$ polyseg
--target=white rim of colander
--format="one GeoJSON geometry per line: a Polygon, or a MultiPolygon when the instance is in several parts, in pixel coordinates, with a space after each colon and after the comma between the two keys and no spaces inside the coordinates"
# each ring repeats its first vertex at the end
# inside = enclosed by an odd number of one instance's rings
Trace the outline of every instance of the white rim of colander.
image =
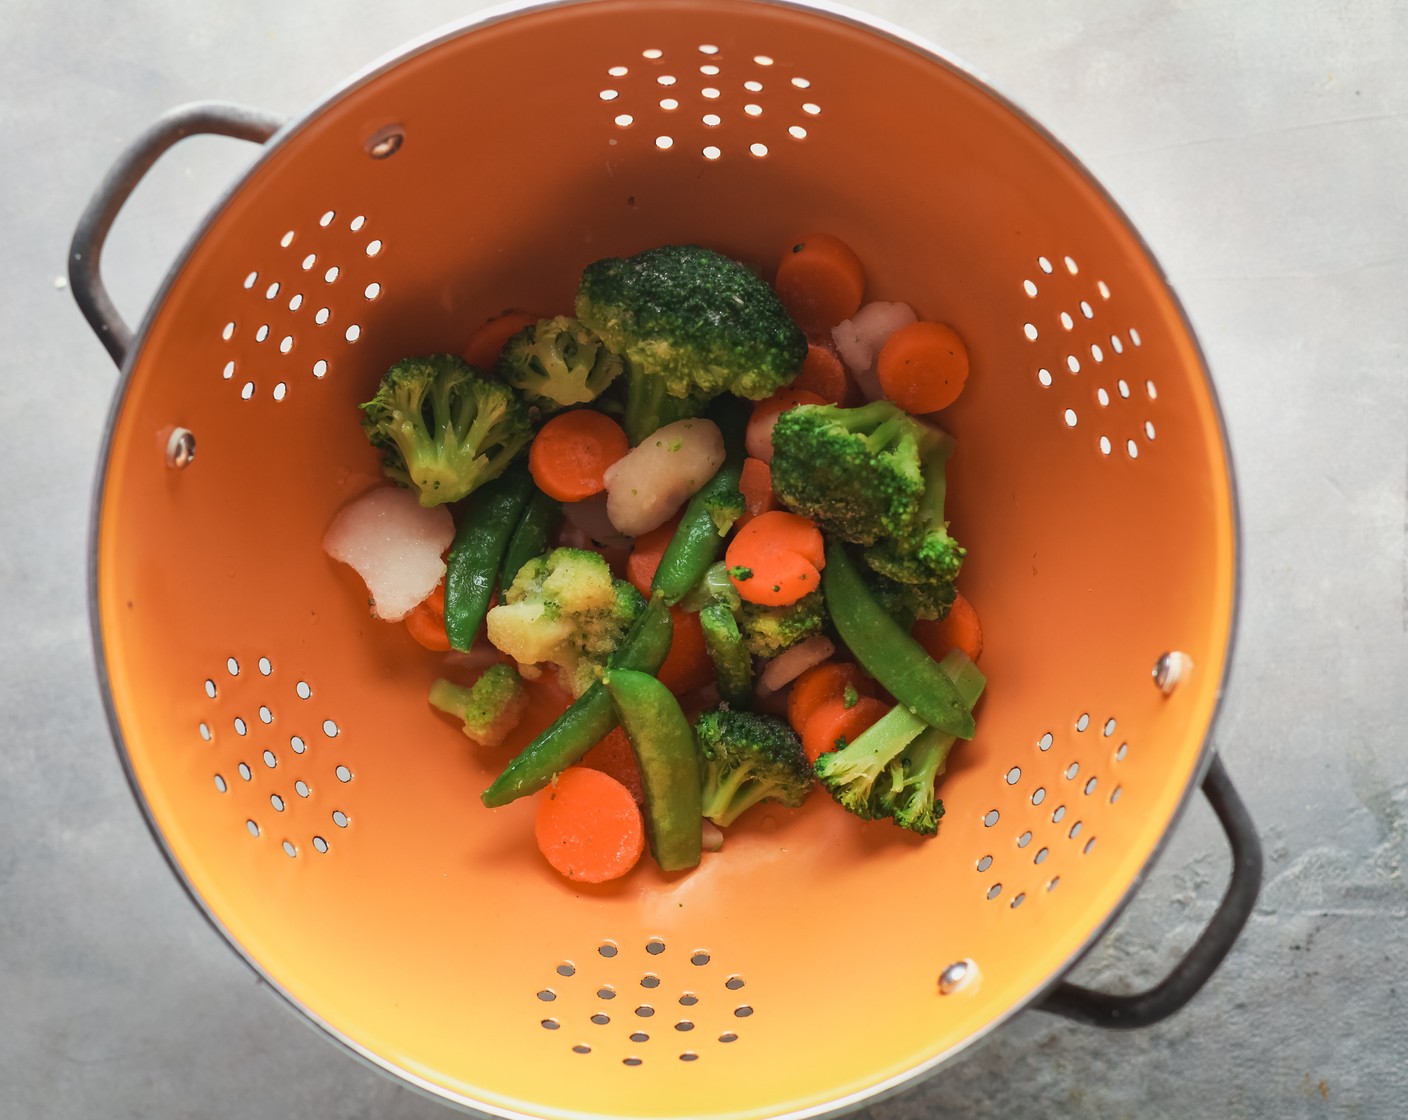
{"type": "MultiPolygon", "coordinates": [[[[949,70],[1015,115],[1083,178],[1124,228],[1151,266],[1188,338],[1209,395],[1227,474],[1232,534],[1232,597],[1224,664],[1200,752],[1166,826],[1142,867],[1082,944],[1052,970],[1047,979],[975,1031],[937,1055],[867,1087],[816,1105],[770,1115],[769,1120],[806,1120],[842,1115],[913,1089],[942,1066],[979,1043],[1012,1018],[1039,1003],[1102,938],[1140,890],[1205,778],[1214,754],[1214,733],[1223,714],[1236,646],[1242,582],[1242,530],[1235,471],[1224,412],[1200,342],[1183,305],[1158,260],[1128,215],[1086,165],[1039,121],[1004,93],[981,71],[941,47],[887,20],[824,0],[732,0],[745,5],[788,9],[825,18],[879,35],[949,70]]],[[[508,20],[556,8],[593,6],[609,0],[539,0],[498,5],[466,20],[443,26],[408,42],[350,76],[264,142],[261,153],[215,202],[170,267],[135,331],[117,379],[99,452],[89,523],[88,591],[90,623],[99,685],[114,743],[133,795],[168,866],[209,923],[253,972],[294,1010],[372,1068],[435,1099],[470,1114],[513,1120],[537,1120],[537,1115],[466,1097],[372,1052],[315,1013],[251,957],[192,884],[161,831],[135,773],[112,697],[98,597],[98,547],[106,481],[113,442],[131,376],[140,359],[153,321],[209,228],[274,153],[341,99],[412,58],[466,34],[508,20]]],[[[553,1111],[563,1119],[595,1115],[553,1111]]]]}

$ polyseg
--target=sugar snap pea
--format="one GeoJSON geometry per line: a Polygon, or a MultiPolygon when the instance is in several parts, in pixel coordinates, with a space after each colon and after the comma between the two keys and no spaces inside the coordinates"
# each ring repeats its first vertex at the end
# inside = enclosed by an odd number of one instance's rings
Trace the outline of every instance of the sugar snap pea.
{"type": "Polygon", "coordinates": [[[468,651],[489,607],[506,550],[533,491],[533,484],[526,467],[519,464],[477,489],[459,506],[457,530],[448,555],[445,582],[445,621],[447,637],[453,650],[468,651]]]}
{"type": "Polygon", "coordinates": [[[664,871],[681,870],[697,866],[701,857],[702,817],[702,781],[698,750],[690,723],[670,689],[650,673],[612,669],[602,680],[632,747],[641,776],[647,836],[653,857],[664,871]]]}
{"type": "MultiPolygon", "coordinates": [[[[486,807],[499,807],[545,787],[555,774],[577,761],[617,725],[618,719],[608,694],[600,683],[594,683],[516,757],[480,796],[486,807]]],[[[673,638],[673,623],[666,603],[656,595],[638,618],[610,662],[610,667],[654,674],[663,663],[673,638]]]]}
{"type": "Polygon", "coordinates": [[[842,544],[829,538],[825,546],[825,566],[821,578],[827,608],[836,631],[863,669],[904,706],[929,725],[958,738],[971,738],[976,730],[970,706],[965,704],[953,681],[928,654],[875,600],[842,544]]]}
{"type": "Polygon", "coordinates": [[[548,542],[557,531],[563,516],[560,503],[545,494],[535,485],[505,551],[499,576],[500,587],[509,586],[524,564],[548,551],[548,542]]]}
{"type": "Polygon", "coordinates": [[[695,586],[723,549],[724,538],[734,519],[744,510],[744,499],[739,486],[745,453],[744,443],[748,403],[730,398],[714,402],[708,415],[717,423],[724,438],[726,459],[711,478],[687,503],[678,526],[663,554],[652,582],[652,590],[661,593],[670,605],[676,604],[695,586]]]}
{"type": "Polygon", "coordinates": [[[721,699],[735,709],[748,709],[752,704],[754,674],[752,656],[741,634],[732,610],[725,604],[715,602],[705,606],[698,612],[707,652],[714,666],[715,678],[721,699]]]}

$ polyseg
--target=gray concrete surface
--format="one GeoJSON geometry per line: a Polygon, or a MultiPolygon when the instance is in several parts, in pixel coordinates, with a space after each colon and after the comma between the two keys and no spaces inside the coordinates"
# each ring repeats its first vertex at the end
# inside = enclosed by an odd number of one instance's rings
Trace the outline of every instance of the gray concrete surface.
{"type": "MultiPolygon", "coordinates": [[[[870,0],[857,6],[909,27],[969,61],[1073,147],[1133,216],[1183,297],[1215,372],[1240,470],[1246,570],[1240,645],[1218,744],[1260,827],[1268,853],[1265,891],[1244,936],[1216,978],[1185,1013],[1151,1030],[1110,1035],[1028,1012],[915,1090],[869,1109],[874,1120],[928,1117],[1401,1117],[1408,1113],[1408,691],[1408,568],[1405,553],[1408,368],[1408,8],[1394,0],[1029,0],[870,0]]],[[[440,1118],[449,1112],[361,1065],[301,1022],[238,961],[183,895],[144,828],[111,749],[94,678],[84,596],[87,500],[114,373],[61,285],[67,241],[83,201],[121,147],[167,107],[196,98],[226,98],[292,114],[380,54],[480,6],[446,0],[111,4],[1,0],[0,120],[7,143],[0,183],[3,458],[0,542],[0,1117],[440,1118]]],[[[1086,982],[1127,989],[1157,977],[1191,941],[1219,897],[1228,860],[1211,814],[1200,804],[1185,818],[1141,896],[1077,972],[1086,982]]],[[[110,285],[135,321],[175,251],[250,154],[235,143],[196,139],[162,163],[132,202],[110,244],[110,285]]]]}

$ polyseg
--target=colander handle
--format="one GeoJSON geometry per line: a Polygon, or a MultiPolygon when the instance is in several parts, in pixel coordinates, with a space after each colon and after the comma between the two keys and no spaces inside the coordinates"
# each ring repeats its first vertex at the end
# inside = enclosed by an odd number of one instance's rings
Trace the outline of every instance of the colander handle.
{"type": "Polygon", "coordinates": [[[1117,995],[1091,990],[1069,982],[1059,983],[1040,1005],[1040,1009],[1089,1025],[1114,1029],[1136,1029],[1161,1021],[1182,1008],[1207,982],[1236,941],[1251,914],[1260,889],[1262,874],[1262,852],[1255,826],[1218,757],[1214,755],[1201,787],[1227,836],[1233,857],[1231,878],[1219,908],[1187,954],[1164,980],[1140,994],[1117,995]]]}
{"type": "Polygon", "coordinates": [[[131,331],[111,299],[102,280],[100,268],[103,245],[115,219],[133,190],[164,152],[186,137],[205,133],[264,143],[284,124],[283,119],[252,108],[222,102],[197,102],[178,107],[163,115],[123,152],[91,197],[76,226],[69,257],[69,279],[73,294],[84,316],[117,365],[122,366],[131,341],[131,331]]]}

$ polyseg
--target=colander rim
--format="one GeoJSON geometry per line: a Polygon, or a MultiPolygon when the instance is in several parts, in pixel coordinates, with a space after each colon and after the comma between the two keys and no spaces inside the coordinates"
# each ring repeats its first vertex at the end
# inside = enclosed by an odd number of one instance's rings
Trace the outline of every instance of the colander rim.
{"type": "MultiPolygon", "coordinates": [[[[745,6],[786,9],[828,19],[881,37],[943,67],[1014,115],[1068,165],[1100,199],[1149,264],[1190,344],[1207,392],[1226,471],[1232,547],[1230,608],[1223,666],[1198,756],[1166,825],[1146,859],[1115,902],[1080,945],[1052,969],[1046,980],[946,1050],[870,1086],[820,1104],[776,1114],[774,1120],[798,1120],[841,1115],[913,1089],[940,1067],[981,1042],[1018,1014],[1037,1006],[1100,941],[1133,900],[1168,845],[1213,762],[1215,733],[1222,719],[1237,646],[1242,584],[1242,527],[1234,461],[1224,411],[1204,351],[1187,311],[1155,254],[1128,214],[1081,158],[983,72],[949,50],[893,22],[828,0],[727,0],[745,6]]],[[[468,1099],[367,1049],[310,1009],[254,960],[209,906],[185,872],[161,830],[135,772],[113,698],[99,600],[99,548],[106,479],[122,409],[133,372],[139,364],[154,321],[205,234],[267,162],[304,129],[339,102],[396,67],[461,36],[511,20],[559,8],[586,8],[620,0],[528,0],[497,5],[470,17],[442,25],[387,52],[323,94],[269,137],[249,166],[222,192],[176,255],[132,335],[115,384],[100,444],[90,506],[87,587],[91,637],[101,698],[120,763],[145,822],[166,863],[196,907],[240,959],[292,1009],[370,1067],[438,1101],[468,1113],[512,1120],[535,1120],[535,1114],[468,1099]]]]}

